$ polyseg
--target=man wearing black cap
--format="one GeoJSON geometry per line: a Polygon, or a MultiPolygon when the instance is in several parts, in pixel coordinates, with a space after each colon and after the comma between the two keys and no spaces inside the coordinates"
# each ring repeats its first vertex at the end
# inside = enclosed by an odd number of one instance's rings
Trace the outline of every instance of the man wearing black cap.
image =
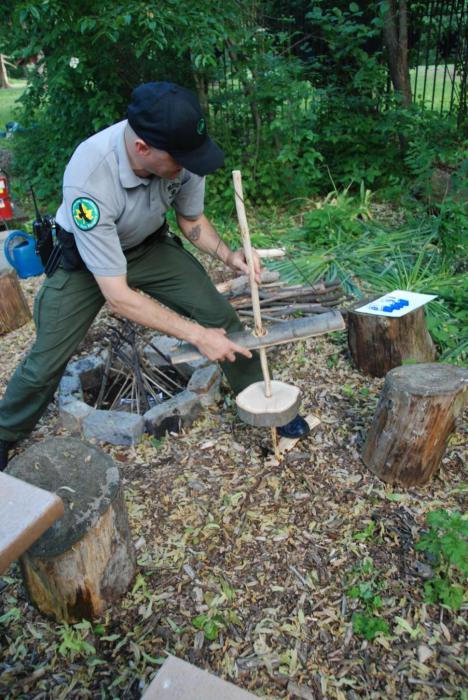
{"type": "MultiPolygon", "coordinates": [[[[65,171],[63,185],[63,199],[56,216],[62,251],[61,264],[52,276],[47,277],[35,301],[36,340],[30,352],[17,369],[0,404],[0,469],[5,468],[12,443],[30,433],[52,398],[65,368],[101,307],[107,301],[114,312],[135,322],[191,343],[210,360],[219,361],[233,390],[237,393],[263,377],[257,355],[230,341],[225,334],[242,329],[242,325],[230,304],[217,292],[200,264],[169,231],[166,222],[166,212],[173,207],[181,233],[200,249],[221,260],[233,270],[248,272],[243,250],[233,251],[224,243],[203,213],[205,175],[224,165],[224,154],[207,134],[205,121],[197,99],[193,93],[171,82],[145,83],[134,90],[126,119],[85,140],[75,151],[65,171]]],[[[307,423],[298,417],[278,432],[291,437],[308,433],[307,423]]],[[[256,256],[256,272],[260,273],[259,260],[256,256]]]]}

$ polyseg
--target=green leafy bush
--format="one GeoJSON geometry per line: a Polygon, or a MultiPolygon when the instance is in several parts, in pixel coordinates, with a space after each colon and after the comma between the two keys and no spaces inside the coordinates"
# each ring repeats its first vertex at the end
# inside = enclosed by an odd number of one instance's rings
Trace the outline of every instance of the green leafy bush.
{"type": "Polygon", "coordinates": [[[426,601],[433,604],[439,602],[454,610],[459,610],[464,601],[466,588],[466,579],[468,572],[468,518],[457,512],[449,513],[441,508],[426,515],[426,521],[429,528],[421,537],[415,548],[424,551],[433,563],[436,569],[435,577],[425,583],[424,589],[426,601]]]}

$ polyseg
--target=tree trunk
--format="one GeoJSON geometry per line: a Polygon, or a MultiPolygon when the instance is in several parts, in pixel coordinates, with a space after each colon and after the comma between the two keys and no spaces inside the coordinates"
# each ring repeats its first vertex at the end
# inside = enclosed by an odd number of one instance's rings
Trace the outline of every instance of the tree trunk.
{"type": "Polygon", "coordinates": [[[0,53],[0,89],[5,89],[13,87],[9,81],[7,71],[5,59],[4,55],[0,53]]]}
{"type": "Polygon", "coordinates": [[[31,314],[25,297],[16,274],[13,270],[4,271],[0,271],[0,335],[7,333],[20,327],[26,323],[31,319],[31,314]]]}
{"type": "Polygon", "coordinates": [[[391,80],[396,93],[400,98],[403,106],[409,106],[412,102],[409,70],[408,63],[408,23],[407,0],[388,0],[385,4],[384,19],[384,36],[387,47],[388,62],[391,80]]]}
{"type": "Polygon", "coordinates": [[[9,473],[47,490],[57,492],[64,502],[65,512],[63,518],[47,531],[21,558],[23,580],[32,602],[44,613],[53,617],[58,621],[75,622],[83,618],[92,619],[101,616],[108,606],[117,600],[126,592],[135,572],[135,554],[130,533],[119,473],[109,456],[100,449],[76,439],[53,438],[35,445],[12,460],[9,466],[9,473]]]}
{"type": "Polygon", "coordinates": [[[423,306],[405,315],[397,318],[367,314],[351,310],[348,313],[348,343],[352,358],[358,370],[365,374],[376,377],[385,376],[388,371],[401,365],[404,361],[427,362],[433,361],[436,357],[436,350],[430,335],[427,330],[423,306]]]}
{"type": "Polygon", "coordinates": [[[362,452],[362,458],[367,467],[385,482],[402,484],[406,486],[426,484],[439,468],[448,438],[455,428],[456,420],[463,408],[468,382],[468,371],[459,367],[434,363],[397,367],[387,375],[376,413],[362,452]]]}

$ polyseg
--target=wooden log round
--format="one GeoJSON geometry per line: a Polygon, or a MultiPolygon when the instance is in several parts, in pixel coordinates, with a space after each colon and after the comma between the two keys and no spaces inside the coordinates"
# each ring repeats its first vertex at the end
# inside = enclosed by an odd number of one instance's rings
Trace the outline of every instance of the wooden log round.
{"type": "Polygon", "coordinates": [[[388,373],[377,408],[373,423],[369,431],[362,453],[362,458],[367,467],[386,483],[400,483],[405,486],[420,485],[427,483],[439,468],[448,438],[455,428],[456,420],[464,405],[468,383],[468,371],[462,368],[444,364],[426,363],[395,368],[388,373]]]}
{"type": "Polygon", "coordinates": [[[411,360],[417,362],[431,362],[436,359],[437,354],[434,344],[426,326],[424,308],[421,307],[405,315],[397,318],[368,314],[352,310],[348,310],[348,344],[353,361],[358,370],[365,374],[376,377],[381,377],[394,368],[402,365],[404,361],[411,360]]]}
{"type": "Polygon", "coordinates": [[[301,399],[300,390],[296,387],[274,379],[271,383],[271,396],[265,396],[265,382],[261,381],[250,385],[237,395],[236,400],[238,414],[242,421],[256,427],[276,427],[285,425],[297,415],[301,399]]]}
{"type": "Polygon", "coordinates": [[[24,583],[32,602],[44,613],[53,617],[58,621],[74,622],[83,618],[92,619],[101,616],[105,609],[126,592],[135,572],[135,552],[130,533],[119,473],[111,458],[100,449],[77,439],[53,438],[35,445],[13,459],[7,468],[10,474],[49,491],[53,491],[62,498],[66,512],[20,559],[24,583]]]}
{"type": "Polygon", "coordinates": [[[31,314],[26,299],[22,290],[17,276],[14,270],[4,270],[0,272],[0,335],[7,333],[20,327],[26,323],[31,319],[31,314]]]}

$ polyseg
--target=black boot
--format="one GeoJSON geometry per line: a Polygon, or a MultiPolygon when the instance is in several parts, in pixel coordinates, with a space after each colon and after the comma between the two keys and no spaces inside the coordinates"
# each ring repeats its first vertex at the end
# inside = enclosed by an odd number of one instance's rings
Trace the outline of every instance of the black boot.
{"type": "Polygon", "coordinates": [[[8,462],[9,451],[13,448],[13,442],[8,441],[4,440],[0,440],[0,471],[4,471],[7,466],[8,462]]]}
{"type": "Polygon", "coordinates": [[[277,432],[280,437],[293,438],[300,438],[304,437],[310,433],[310,428],[307,422],[298,414],[295,418],[285,425],[277,428],[277,432]]]}

